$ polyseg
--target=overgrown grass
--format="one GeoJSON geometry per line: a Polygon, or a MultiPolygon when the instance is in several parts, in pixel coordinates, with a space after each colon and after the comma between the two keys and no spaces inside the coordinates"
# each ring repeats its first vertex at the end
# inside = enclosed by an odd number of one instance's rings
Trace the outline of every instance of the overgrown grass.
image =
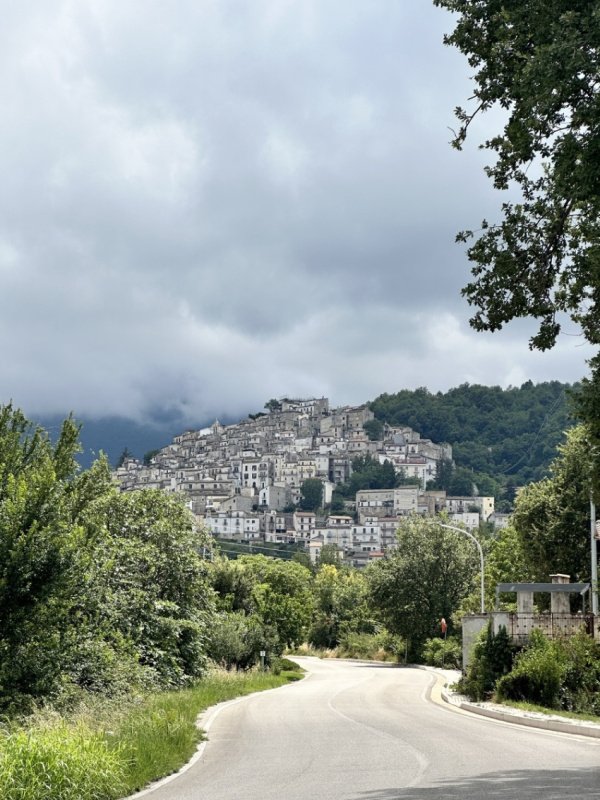
{"type": "Polygon", "coordinates": [[[100,703],[96,700],[81,706],[68,720],[46,709],[20,726],[8,725],[0,734],[0,797],[5,800],[114,800],[136,791],[151,781],[174,772],[190,759],[203,735],[195,723],[198,714],[214,704],[254,692],[277,687],[300,677],[300,671],[283,670],[277,675],[270,673],[214,673],[189,689],[152,694],[119,704],[100,703]]]}
{"type": "Polygon", "coordinates": [[[203,736],[202,731],[196,727],[195,721],[199,713],[212,705],[254,692],[278,687],[297,677],[296,673],[282,672],[277,676],[270,673],[253,672],[249,674],[243,673],[220,673],[204,680],[195,687],[185,690],[160,694],[150,697],[140,706],[131,710],[117,727],[112,737],[112,747],[123,755],[126,766],[125,780],[129,792],[139,789],[154,779],[170,774],[189,760],[203,736]]]}
{"type": "Polygon", "coordinates": [[[494,701],[507,706],[516,708],[524,711],[539,712],[548,715],[558,716],[581,721],[590,721],[600,724],[600,717],[594,715],[583,713],[573,712],[557,709],[553,709],[543,706],[527,702],[511,700],[505,700],[494,697],[494,701]]]}
{"type": "MultiPolygon", "coordinates": [[[[323,659],[354,659],[380,661],[397,663],[404,660],[401,656],[382,647],[377,643],[373,643],[370,641],[357,640],[348,642],[335,648],[316,648],[309,644],[304,644],[297,647],[290,653],[292,655],[311,656],[323,659]]],[[[375,637],[363,637],[369,639],[375,637]]]]}

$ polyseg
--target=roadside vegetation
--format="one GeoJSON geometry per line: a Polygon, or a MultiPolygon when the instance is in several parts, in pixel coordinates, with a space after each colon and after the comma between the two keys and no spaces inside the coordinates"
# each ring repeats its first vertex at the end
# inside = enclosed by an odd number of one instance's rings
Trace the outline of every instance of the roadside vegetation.
{"type": "Polygon", "coordinates": [[[495,635],[489,625],[475,645],[472,662],[458,687],[473,700],[493,699],[499,702],[532,704],[548,711],[568,712],[600,721],[600,644],[582,631],[574,636],[550,640],[537,630],[533,630],[526,645],[521,648],[513,646],[504,627],[495,635]]]}
{"type": "Polygon", "coordinates": [[[109,701],[89,696],[68,714],[60,714],[47,708],[41,709],[24,720],[14,720],[0,732],[0,796],[6,800],[112,800],[132,793],[155,779],[176,771],[193,755],[203,735],[195,723],[199,712],[217,703],[250,693],[278,687],[301,676],[294,664],[295,670],[272,672],[214,672],[188,688],[176,691],[151,693],[141,696],[109,701]]]}

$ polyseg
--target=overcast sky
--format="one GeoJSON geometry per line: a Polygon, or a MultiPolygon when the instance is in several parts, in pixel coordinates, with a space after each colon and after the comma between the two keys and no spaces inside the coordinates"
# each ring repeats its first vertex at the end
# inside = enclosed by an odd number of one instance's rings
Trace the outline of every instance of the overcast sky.
{"type": "Polygon", "coordinates": [[[0,40],[0,204],[0,403],[12,399],[29,413],[117,414],[145,421],[166,412],[191,421],[258,411],[269,397],[326,395],[336,404],[360,402],[404,388],[445,389],[466,382],[516,386],[527,379],[577,381],[585,372],[588,352],[576,335],[564,335],[553,353],[530,354],[523,322],[495,335],[474,334],[468,327],[469,310],[459,291],[470,275],[463,247],[454,244],[454,233],[493,216],[502,198],[492,192],[481,169],[485,159],[473,142],[460,154],[448,145],[454,110],[470,93],[468,68],[460,54],[442,45],[442,34],[452,28],[452,18],[426,0],[172,0],[36,0],[4,4],[0,40]]]}

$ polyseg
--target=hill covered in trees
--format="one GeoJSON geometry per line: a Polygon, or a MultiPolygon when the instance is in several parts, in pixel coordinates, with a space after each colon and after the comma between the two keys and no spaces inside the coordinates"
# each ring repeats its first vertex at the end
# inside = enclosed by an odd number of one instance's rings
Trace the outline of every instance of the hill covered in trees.
{"type": "Polygon", "coordinates": [[[518,387],[503,388],[464,384],[444,392],[431,393],[425,388],[381,395],[369,404],[378,420],[394,425],[407,425],[436,442],[450,442],[457,467],[452,477],[445,475],[443,466],[437,482],[441,488],[452,480],[458,485],[474,481],[481,494],[492,494],[510,505],[514,496],[514,488],[545,477],[551,460],[555,457],[557,445],[563,441],[565,430],[573,425],[569,396],[573,390],[572,386],[555,381],[535,385],[529,381],[518,387]]]}

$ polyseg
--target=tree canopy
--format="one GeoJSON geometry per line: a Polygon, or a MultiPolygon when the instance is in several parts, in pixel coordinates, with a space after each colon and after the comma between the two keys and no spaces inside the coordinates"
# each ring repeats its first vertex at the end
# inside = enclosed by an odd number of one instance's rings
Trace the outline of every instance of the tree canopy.
{"type": "Polygon", "coordinates": [[[569,411],[568,397],[570,386],[556,381],[536,384],[529,381],[518,387],[503,388],[464,384],[444,392],[431,393],[425,388],[381,395],[369,404],[377,418],[392,425],[407,425],[420,432],[422,436],[439,443],[446,442],[452,445],[456,468],[452,470],[450,462],[440,464],[434,485],[453,494],[471,494],[467,486],[475,484],[480,495],[494,495],[510,506],[515,487],[545,476],[566,428],[573,424],[569,411]]]}
{"type": "Polygon", "coordinates": [[[415,516],[400,520],[397,547],[384,559],[369,566],[366,571],[369,588],[369,597],[374,609],[389,630],[407,639],[412,657],[418,657],[425,641],[439,631],[439,624],[442,617],[450,621],[453,613],[472,590],[479,562],[475,546],[465,537],[441,527],[435,519],[415,516]]]}
{"type": "Polygon", "coordinates": [[[324,490],[322,481],[317,478],[310,478],[303,481],[300,487],[301,496],[300,503],[301,510],[306,511],[316,511],[322,507],[324,490]]]}
{"type": "Polygon", "coordinates": [[[78,689],[113,693],[139,685],[179,685],[198,675],[204,667],[206,632],[212,612],[212,595],[198,551],[204,539],[180,499],[157,490],[120,494],[113,485],[107,460],[101,457],[89,470],[79,473],[75,458],[78,451],[78,427],[72,419],[65,420],[58,440],[54,445],[44,431],[28,422],[23,413],[9,405],[0,408],[0,682],[3,708],[27,708],[32,699],[44,699],[78,689]]]}
{"type": "MultiPolygon", "coordinates": [[[[588,0],[487,0],[433,0],[458,16],[454,31],[444,39],[465,54],[474,72],[473,109],[456,108],[459,127],[452,144],[460,150],[475,116],[497,106],[504,111],[504,128],[479,146],[495,154],[495,161],[485,169],[496,189],[521,194],[515,202],[511,198],[502,203],[500,222],[481,222],[481,231],[468,250],[474,279],[462,291],[476,311],[470,323],[477,330],[496,331],[515,318],[532,317],[540,323],[537,332],[530,340],[531,347],[543,350],[553,347],[561,330],[561,316],[568,315],[589,343],[600,346],[600,83],[600,17],[597,4],[588,0]]],[[[592,377],[583,384],[579,413],[588,424],[596,452],[596,481],[600,476],[600,422],[597,414],[600,390],[600,353],[591,360],[592,377]]],[[[473,239],[473,231],[464,231],[456,238],[465,242],[473,239]]]]}

